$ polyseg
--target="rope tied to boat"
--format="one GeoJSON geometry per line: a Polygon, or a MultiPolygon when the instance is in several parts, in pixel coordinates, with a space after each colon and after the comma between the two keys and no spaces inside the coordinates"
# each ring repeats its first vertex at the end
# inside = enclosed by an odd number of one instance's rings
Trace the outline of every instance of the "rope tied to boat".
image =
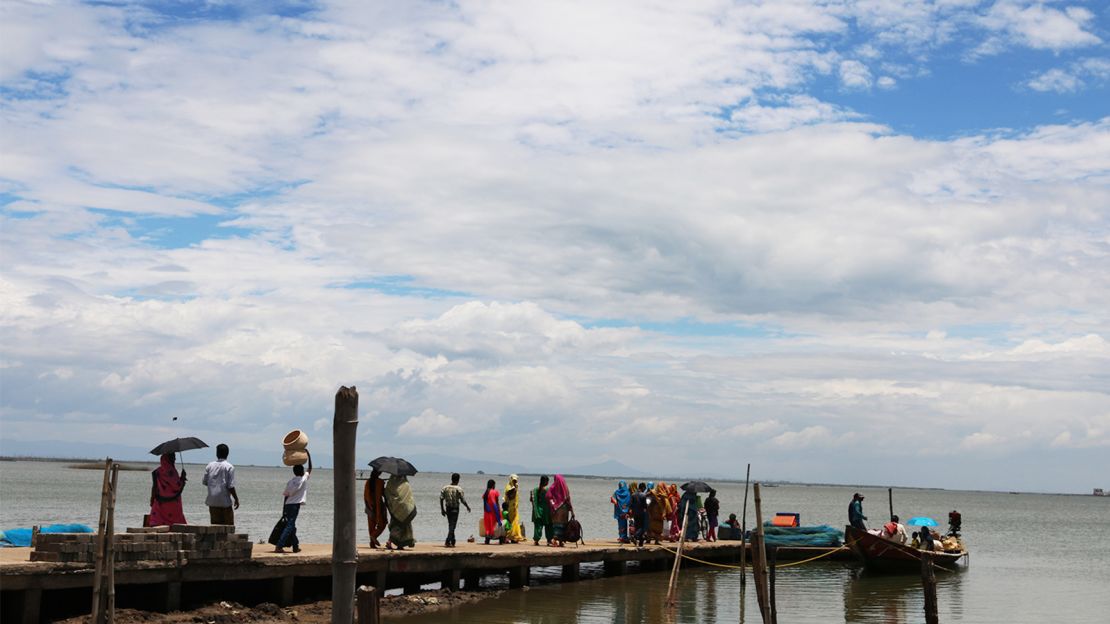
{"type": "MultiPolygon", "coordinates": [[[[841,551],[839,547],[828,551],[819,555],[801,561],[779,564],[776,565],[777,568],[782,568],[800,565],[821,559],[841,551]]],[[[727,569],[742,569],[741,566],[716,563],[692,557],[686,554],[681,554],[682,558],[691,561],[705,565],[727,569]]],[[[660,548],[673,554],[677,554],[676,550],[661,545],[660,548]]],[[[843,545],[847,547],[859,540],[854,540],[843,545]]]]}

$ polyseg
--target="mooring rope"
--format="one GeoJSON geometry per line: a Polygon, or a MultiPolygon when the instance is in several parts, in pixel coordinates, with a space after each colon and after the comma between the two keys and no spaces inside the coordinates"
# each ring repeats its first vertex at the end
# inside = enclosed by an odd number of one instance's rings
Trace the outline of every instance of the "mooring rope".
{"type": "MultiPolygon", "coordinates": [[[[782,568],[805,564],[831,555],[840,552],[840,548],[836,548],[811,558],[800,561],[780,564],[776,564],[776,568],[782,568]]],[[[716,563],[696,558],[682,553],[682,558],[705,565],[728,569],[742,569],[741,566],[716,563]]],[[[676,550],[660,545],[660,548],[673,554],[677,554],[676,550]]],[[[847,547],[859,540],[854,540],[845,544],[844,547],[847,547]]]]}

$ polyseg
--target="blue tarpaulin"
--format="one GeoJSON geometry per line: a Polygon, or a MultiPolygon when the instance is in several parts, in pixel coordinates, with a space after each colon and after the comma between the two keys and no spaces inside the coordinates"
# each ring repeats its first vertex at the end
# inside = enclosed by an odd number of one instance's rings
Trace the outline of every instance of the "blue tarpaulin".
{"type": "Polygon", "coordinates": [[[769,522],[764,522],[764,541],[767,546],[809,546],[832,547],[841,546],[843,531],[826,525],[785,528],[772,526],[769,522]]]}
{"type": "MultiPolygon", "coordinates": [[[[0,547],[27,547],[31,546],[32,528],[15,528],[0,532],[0,547]]],[[[54,524],[40,527],[40,533],[93,533],[93,529],[87,525],[79,524],[54,524]]]]}

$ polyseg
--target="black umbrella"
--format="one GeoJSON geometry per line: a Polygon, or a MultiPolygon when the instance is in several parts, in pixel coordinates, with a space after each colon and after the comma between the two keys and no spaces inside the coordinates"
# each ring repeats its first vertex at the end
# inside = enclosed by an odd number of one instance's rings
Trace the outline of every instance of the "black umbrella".
{"type": "Polygon", "coordinates": [[[688,491],[696,493],[709,492],[714,489],[704,482],[702,481],[691,481],[683,484],[681,487],[684,491],[688,491]]]}
{"type": "Polygon", "coordinates": [[[186,450],[190,450],[209,447],[206,443],[195,437],[187,437],[183,438],[178,438],[164,442],[160,444],[150,451],[152,455],[160,455],[168,453],[178,453],[186,450]]]}
{"type": "Polygon", "coordinates": [[[397,476],[411,476],[417,474],[417,470],[411,463],[404,459],[400,458],[382,456],[375,459],[368,464],[378,471],[397,476]]]}

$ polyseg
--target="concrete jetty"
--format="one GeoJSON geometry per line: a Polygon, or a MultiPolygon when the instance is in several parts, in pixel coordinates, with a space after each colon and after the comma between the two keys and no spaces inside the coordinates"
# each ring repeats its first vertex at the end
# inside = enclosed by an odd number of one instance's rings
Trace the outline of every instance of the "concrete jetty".
{"type": "MultiPolygon", "coordinates": [[[[512,589],[529,585],[532,568],[559,567],[563,581],[577,581],[581,565],[600,564],[604,575],[619,575],[631,570],[652,571],[667,569],[674,555],[663,547],[620,545],[611,540],[557,548],[524,544],[486,545],[482,543],[460,543],[455,549],[436,544],[420,544],[403,552],[358,547],[357,581],[383,589],[401,589],[407,593],[419,591],[421,586],[436,583],[451,589],[476,589],[485,577],[501,575],[512,589]]],[[[271,602],[286,606],[300,599],[318,599],[330,596],[331,545],[303,545],[300,554],[275,554],[270,546],[257,544],[250,559],[231,562],[192,560],[183,563],[160,561],[119,562],[116,568],[117,604],[167,612],[210,601],[231,600],[242,603],[271,602]]],[[[31,548],[0,548],[0,604],[3,622],[40,622],[87,612],[93,578],[93,566],[85,564],[29,561],[31,548]]],[[[742,547],[735,541],[687,544],[685,553],[704,562],[739,563],[742,547]]],[[[827,553],[823,560],[847,560],[853,558],[847,548],[779,548],[779,562],[803,560],[827,553]]]]}

